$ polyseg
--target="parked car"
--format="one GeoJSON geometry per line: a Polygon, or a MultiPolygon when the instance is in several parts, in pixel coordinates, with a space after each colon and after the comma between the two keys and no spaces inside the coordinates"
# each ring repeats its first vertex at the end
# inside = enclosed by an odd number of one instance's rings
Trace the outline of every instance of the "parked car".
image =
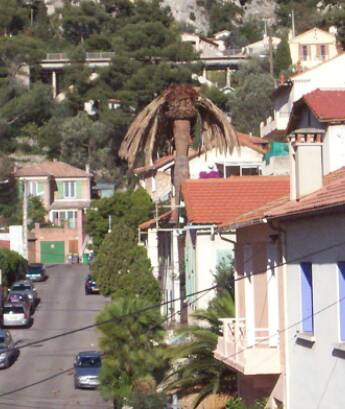
{"type": "Polygon", "coordinates": [[[33,283],[29,280],[21,280],[23,281],[18,281],[13,284],[10,290],[9,295],[13,292],[18,293],[26,294],[32,303],[33,307],[37,305],[38,299],[38,295],[36,290],[33,285],[33,283]]]}
{"type": "Polygon", "coordinates": [[[88,274],[85,281],[85,294],[87,295],[92,294],[99,293],[99,288],[98,290],[97,284],[94,278],[91,274],[88,274]]]}
{"type": "Polygon", "coordinates": [[[22,303],[16,303],[12,304],[8,303],[3,306],[3,325],[7,327],[29,326],[31,321],[30,312],[30,308],[26,304],[22,303]]]}
{"type": "Polygon", "coordinates": [[[7,298],[7,303],[12,304],[18,304],[16,303],[22,304],[26,304],[27,307],[32,311],[34,307],[33,305],[33,301],[28,297],[28,295],[21,292],[14,291],[10,291],[7,298]]]}
{"type": "Polygon", "coordinates": [[[92,351],[87,351],[85,352],[79,352],[75,358],[74,369],[74,384],[75,388],[85,388],[92,389],[96,388],[99,384],[99,375],[101,367],[101,356],[100,352],[92,351]]]}
{"type": "Polygon", "coordinates": [[[16,348],[11,335],[9,331],[8,330],[0,329],[0,368],[6,368],[10,366],[11,364],[16,358],[18,354],[18,349],[16,348]]]}
{"type": "Polygon", "coordinates": [[[26,274],[26,278],[31,280],[32,281],[44,281],[47,277],[46,269],[45,268],[44,264],[40,263],[32,263],[28,265],[26,274]]]}

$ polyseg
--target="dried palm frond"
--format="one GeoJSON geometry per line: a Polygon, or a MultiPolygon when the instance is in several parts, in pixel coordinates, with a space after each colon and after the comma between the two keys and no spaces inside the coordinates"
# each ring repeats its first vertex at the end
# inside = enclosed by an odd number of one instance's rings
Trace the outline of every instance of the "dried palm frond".
{"type": "Polygon", "coordinates": [[[237,134],[236,132],[230,123],[229,120],[222,110],[217,107],[212,101],[205,97],[199,96],[196,104],[201,116],[203,124],[202,136],[204,143],[204,147],[207,149],[215,147],[221,152],[232,151],[234,147],[239,145],[237,134]]]}
{"type": "Polygon", "coordinates": [[[149,165],[151,158],[150,158],[157,134],[157,125],[159,110],[166,101],[165,97],[165,93],[164,93],[156,98],[139,113],[130,126],[121,145],[119,152],[120,157],[127,160],[130,168],[133,167],[138,152],[141,147],[144,146],[145,154],[145,165],[149,165]]]}

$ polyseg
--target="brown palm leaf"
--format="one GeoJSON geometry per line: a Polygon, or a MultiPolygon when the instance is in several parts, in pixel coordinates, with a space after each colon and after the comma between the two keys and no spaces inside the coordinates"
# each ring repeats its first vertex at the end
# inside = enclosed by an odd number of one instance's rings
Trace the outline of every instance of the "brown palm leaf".
{"type": "MultiPolygon", "coordinates": [[[[139,151],[143,150],[145,158],[145,165],[152,165],[152,158],[157,142],[157,136],[159,135],[166,139],[171,138],[163,130],[162,121],[169,119],[163,117],[164,115],[163,108],[166,104],[168,95],[171,88],[167,88],[161,95],[157,97],[139,113],[129,128],[121,145],[119,153],[120,157],[127,160],[130,168],[133,167],[139,151]]],[[[207,98],[202,96],[198,96],[195,105],[200,114],[202,125],[202,138],[203,146],[206,150],[215,147],[221,152],[232,151],[234,147],[239,145],[236,132],[230,123],[227,117],[212,101],[207,98]]]]}

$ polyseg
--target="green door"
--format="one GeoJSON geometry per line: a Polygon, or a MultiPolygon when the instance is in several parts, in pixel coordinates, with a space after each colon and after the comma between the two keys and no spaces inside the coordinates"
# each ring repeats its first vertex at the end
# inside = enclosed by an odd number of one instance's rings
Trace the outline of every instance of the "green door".
{"type": "Polygon", "coordinates": [[[65,250],[64,241],[42,241],[40,246],[41,252],[41,262],[47,264],[61,264],[65,263],[65,250]]]}

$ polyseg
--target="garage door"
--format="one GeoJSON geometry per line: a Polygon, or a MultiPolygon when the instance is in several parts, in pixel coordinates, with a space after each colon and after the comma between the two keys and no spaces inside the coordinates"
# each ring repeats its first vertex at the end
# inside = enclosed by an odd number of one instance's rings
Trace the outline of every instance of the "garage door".
{"type": "Polygon", "coordinates": [[[51,264],[60,264],[65,263],[65,250],[64,241],[42,241],[40,246],[41,252],[41,261],[42,263],[51,264]]]}

